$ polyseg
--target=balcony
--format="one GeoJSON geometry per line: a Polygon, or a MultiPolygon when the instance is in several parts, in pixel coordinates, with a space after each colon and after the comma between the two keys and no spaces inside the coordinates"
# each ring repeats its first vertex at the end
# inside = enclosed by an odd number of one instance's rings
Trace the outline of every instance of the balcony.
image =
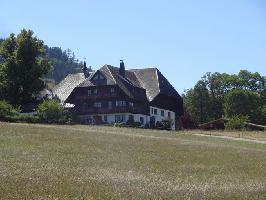
{"type": "Polygon", "coordinates": [[[86,100],[91,99],[89,100],[103,99],[118,98],[119,98],[119,95],[115,93],[100,93],[98,94],[84,95],[80,95],[75,97],[76,100],[86,100]]]}
{"type": "Polygon", "coordinates": [[[115,107],[111,109],[107,108],[89,108],[83,109],[85,108],[79,108],[77,107],[73,108],[72,112],[78,115],[83,115],[100,114],[104,114],[121,113],[142,113],[145,111],[139,108],[136,108],[128,106],[125,107],[115,107]]]}

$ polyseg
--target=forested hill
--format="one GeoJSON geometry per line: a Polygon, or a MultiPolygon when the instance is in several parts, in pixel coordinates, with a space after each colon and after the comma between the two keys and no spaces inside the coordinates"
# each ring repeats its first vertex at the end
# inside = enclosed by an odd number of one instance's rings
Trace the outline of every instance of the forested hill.
{"type": "MultiPolygon", "coordinates": [[[[0,55],[0,63],[4,62],[3,61],[2,57],[0,55]]],[[[4,41],[1,37],[0,39],[0,45],[1,47],[1,43],[4,41]]]]}
{"type": "Polygon", "coordinates": [[[45,48],[46,52],[45,57],[50,60],[52,65],[52,69],[50,71],[46,76],[45,74],[45,78],[54,79],[55,82],[58,83],[62,80],[69,74],[81,72],[82,66],[82,62],[75,58],[75,54],[70,49],[64,50],[63,50],[59,47],[51,47],[45,46],[45,48]]]}
{"type": "MultiPolygon", "coordinates": [[[[49,73],[44,76],[44,78],[51,79],[55,81],[55,83],[59,83],[62,80],[69,74],[81,72],[82,66],[82,62],[77,59],[76,58],[74,52],[73,53],[70,49],[64,50],[63,50],[59,47],[49,47],[45,44],[45,53],[44,57],[51,61],[52,67],[49,73]]],[[[0,46],[3,41],[4,40],[0,38],[0,46]]],[[[1,60],[1,56],[0,58],[0,62],[4,62],[1,60]]]]}

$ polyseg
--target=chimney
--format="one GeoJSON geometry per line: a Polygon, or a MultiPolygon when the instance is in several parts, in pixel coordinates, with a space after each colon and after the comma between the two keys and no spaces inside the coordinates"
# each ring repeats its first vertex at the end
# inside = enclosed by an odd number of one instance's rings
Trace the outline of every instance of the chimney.
{"type": "Polygon", "coordinates": [[[86,64],[85,60],[83,66],[82,70],[86,79],[88,76],[88,71],[87,73],[88,69],[86,65],[86,64]]]}
{"type": "Polygon", "coordinates": [[[119,72],[121,76],[125,77],[125,66],[123,60],[120,60],[120,67],[119,72]]]}

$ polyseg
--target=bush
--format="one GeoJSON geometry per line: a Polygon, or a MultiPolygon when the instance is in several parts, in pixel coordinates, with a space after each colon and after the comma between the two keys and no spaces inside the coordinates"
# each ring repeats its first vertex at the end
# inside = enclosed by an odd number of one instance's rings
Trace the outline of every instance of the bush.
{"type": "Polygon", "coordinates": [[[37,111],[41,122],[54,123],[64,123],[67,121],[67,117],[64,114],[64,110],[63,106],[59,103],[53,100],[45,100],[47,101],[43,101],[38,107],[37,111]]]}
{"type": "Polygon", "coordinates": [[[247,116],[240,115],[236,115],[228,119],[227,120],[225,124],[225,129],[228,130],[237,130],[241,131],[246,130],[246,126],[245,123],[247,122],[248,118],[247,116]]]}
{"type": "Polygon", "coordinates": [[[179,121],[178,123],[181,128],[188,129],[194,129],[198,128],[198,127],[197,123],[193,120],[190,114],[186,113],[184,113],[184,115],[179,117],[177,121],[179,121]]]}
{"type": "Polygon", "coordinates": [[[171,129],[171,126],[173,122],[171,121],[173,120],[162,120],[161,122],[157,121],[156,124],[156,129],[169,130],[171,129]]]}
{"type": "Polygon", "coordinates": [[[5,101],[0,101],[0,120],[6,120],[14,116],[19,114],[20,111],[19,108],[16,108],[14,107],[10,104],[5,101]]]}
{"type": "Polygon", "coordinates": [[[11,122],[16,122],[31,123],[38,123],[39,121],[39,117],[37,115],[27,114],[18,114],[16,115],[15,115],[11,117],[9,117],[8,121],[11,122]]]}
{"type": "Polygon", "coordinates": [[[119,127],[120,128],[125,126],[125,123],[121,122],[117,122],[112,125],[115,127],[119,127]]]}

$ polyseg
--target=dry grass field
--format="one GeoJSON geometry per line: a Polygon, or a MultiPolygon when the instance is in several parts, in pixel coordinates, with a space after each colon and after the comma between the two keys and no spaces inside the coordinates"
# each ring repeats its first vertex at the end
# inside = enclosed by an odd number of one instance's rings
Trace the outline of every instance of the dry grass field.
{"type": "Polygon", "coordinates": [[[214,137],[204,137],[195,135],[191,132],[172,132],[105,127],[71,126],[36,125],[0,123],[0,199],[34,199],[38,200],[55,199],[161,199],[266,199],[266,145],[253,142],[231,140],[214,137]]]}

